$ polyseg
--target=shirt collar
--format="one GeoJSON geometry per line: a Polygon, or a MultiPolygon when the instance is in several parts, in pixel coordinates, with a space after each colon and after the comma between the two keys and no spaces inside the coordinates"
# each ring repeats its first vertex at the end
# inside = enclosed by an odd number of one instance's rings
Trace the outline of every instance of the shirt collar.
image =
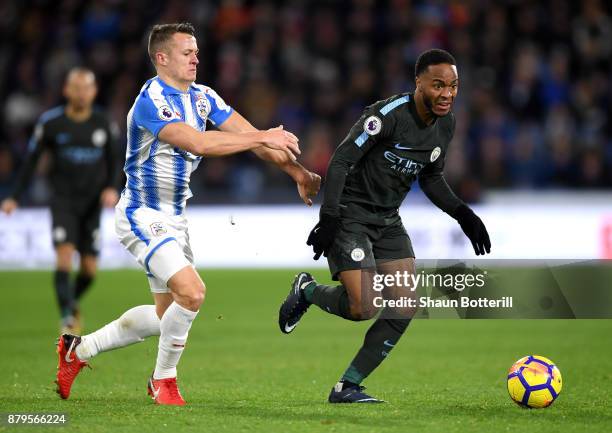
{"type": "Polygon", "coordinates": [[[184,92],[171,86],[162,80],[159,76],[155,76],[152,80],[156,80],[162,87],[165,94],[188,94],[192,92],[195,88],[195,83],[192,83],[189,88],[186,92],[184,92]]]}

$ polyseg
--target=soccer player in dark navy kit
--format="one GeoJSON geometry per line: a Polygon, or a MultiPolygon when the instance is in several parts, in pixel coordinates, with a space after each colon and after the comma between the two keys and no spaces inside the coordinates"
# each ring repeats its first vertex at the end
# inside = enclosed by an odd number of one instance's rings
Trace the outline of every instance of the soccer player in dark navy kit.
{"type": "MultiPolygon", "coordinates": [[[[333,155],[327,171],[324,201],[320,211],[320,220],[310,234],[307,243],[313,247],[317,260],[322,254],[326,256],[333,279],[343,283],[335,287],[318,284],[309,273],[302,272],[296,276],[289,294],[279,310],[279,325],[283,333],[291,333],[311,304],[316,304],[324,311],[352,321],[371,320],[380,310],[374,301],[373,274],[415,273],[414,251],[397,211],[413,183],[417,178],[423,191],[436,206],[457,220],[478,255],[489,253],[491,244],[484,224],[465,203],[455,196],[443,177],[444,160],[455,129],[455,117],[450,110],[459,86],[455,59],[446,51],[435,49],[420,54],[415,66],[416,86],[415,94],[400,94],[369,106],[333,155]]],[[[375,403],[383,401],[365,393],[361,383],[384,359],[397,343],[410,322],[414,309],[386,304],[366,334],[363,345],[338,383],[333,387],[328,399],[332,403],[375,403]]],[[[402,291],[402,287],[390,287],[393,300],[402,291]]]]}
{"type": "Polygon", "coordinates": [[[96,272],[101,206],[114,207],[118,199],[117,188],[120,163],[116,147],[116,130],[103,113],[94,109],[93,104],[97,90],[95,76],[92,71],[82,68],[74,68],[68,73],[63,91],[67,103],[43,113],[36,125],[30,144],[29,153],[10,197],[3,200],[0,206],[5,213],[10,214],[17,208],[19,199],[30,180],[42,153],[47,150],[52,156],[52,166],[49,177],[53,192],[51,203],[52,223],[52,238],[56,253],[56,266],[54,282],[62,319],[61,326],[62,332],[80,333],[80,312],[78,302],[92,282],[96,272]],[[75,250],[80,253],[80,268],[74,281],[70,281],[69,273],[72,269],[72,261],[75,250]]]}

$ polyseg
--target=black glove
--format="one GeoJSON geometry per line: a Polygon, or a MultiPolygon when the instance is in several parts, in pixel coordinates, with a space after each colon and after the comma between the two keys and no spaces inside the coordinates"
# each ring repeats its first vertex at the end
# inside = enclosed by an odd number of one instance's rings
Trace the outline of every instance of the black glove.
{"type": "Polygon", "coordinates": [[[466,236],[469,238],[473,246],[476,255],[485,255],[485,252],[490,254],[491,244],[489,236],[485,226],[480,218],[466,205],[462,204],[457,209],[453,215],[458,222],[466,236]]]}
{"type": "Polygon", "coordinates": [[[322,213],[320,216],[320,220],[311,231],[307,240],[306,244],[313,247],[314,255],[314,260],[318,260],[322,253],[326,258],[340,224],[340,217],[322,213]]]}

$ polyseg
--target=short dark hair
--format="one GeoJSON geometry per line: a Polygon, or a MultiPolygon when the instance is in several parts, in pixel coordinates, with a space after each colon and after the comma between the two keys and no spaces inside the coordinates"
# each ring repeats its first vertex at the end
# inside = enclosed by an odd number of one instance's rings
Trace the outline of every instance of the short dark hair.
{"type": "Polygon", "coordinates": [[[167,43],[175,33],[186,33],[195,36],[195,27],[190,23],[184,22],[182,23],[158,24],[153,26],[150,32],[148,40],[148,53],[150,58],[155,66],[155,54],[163,44],[167,43]]]}
{"type": "Polygon", "coordinates": [[[455,59],[449,52],[441,49],[431,49],[422,53],[421,53],[417,59],[415,66],[415,77],[417,77],[423,72],[431,65],[435,65],[445,63],[453,65],[457,65],[455,59]]]}
{"type": "Polygon", "coordinates": [[[82,74],[87,75],[91,75],[93,78],[94,83],[97,79],[93,70],[89,68],[81,66],[77,66],[68,70],[67,74],[66,72],[65,80],[63,81],[67,82],[73,75],[82,74]]]}

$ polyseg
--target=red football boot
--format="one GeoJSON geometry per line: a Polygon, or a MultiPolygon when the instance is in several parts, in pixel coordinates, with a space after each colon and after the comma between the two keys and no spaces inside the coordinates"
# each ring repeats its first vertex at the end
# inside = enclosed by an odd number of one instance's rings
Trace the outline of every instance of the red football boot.
{"type": "Polygon", "coordinates": [[[89,366],[87,362],[80,360],[76,355],[75,350],[82,340],[79,336],[68,334],[62,334],[59,339],[57,345],[58,363],[56,379],[57,389],[56,391],[62,399],[66,399],[70,396],[71,387],[76,377],[84,366],[89,366]]]}
{"type": "Polygon", "coordinates": [[[156,404],[165,405],[173,405],[184,406],[186,403],[179,391],[176,378],[156,379],[155,380],[152,375],[148,382],[148,390],[147,388],[148,395],[152,397],[156,404]]]}

